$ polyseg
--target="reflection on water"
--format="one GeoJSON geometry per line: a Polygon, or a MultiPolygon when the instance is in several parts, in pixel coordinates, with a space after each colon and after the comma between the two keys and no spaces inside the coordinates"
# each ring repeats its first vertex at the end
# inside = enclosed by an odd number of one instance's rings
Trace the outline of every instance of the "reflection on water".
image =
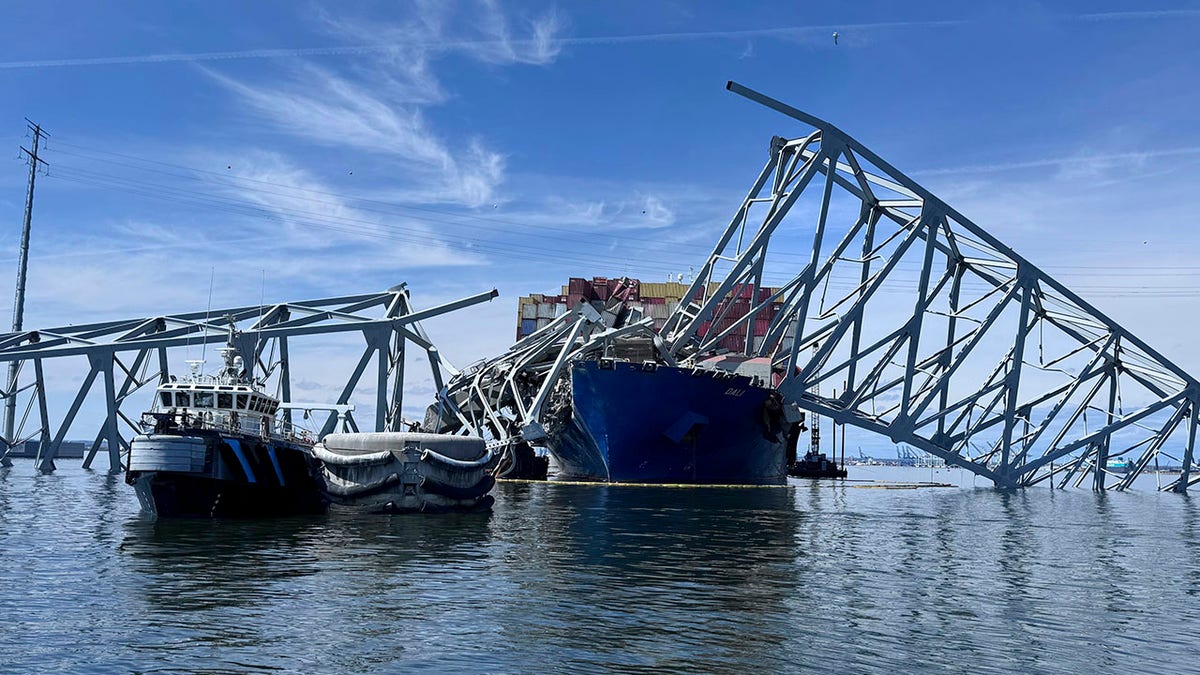
{"type": "MultiPolygon", "coordinates": [[[[1095,495],[1088,491],[999,492],[951,479],[963,489],[883,490],[852,483],[798,482],[787,488],[697,489],[527,484],[501,484],[492,514],[379,517],[336,512],[326,516],[257,521],[156,521],[139,515],[133,492],[116,477],[70,469],[42,477],[22,463],[0,473],[0,615],[7,646],[4,671],[239,672],[258,669],[306,672],[750,671],[1109,671],[1188,668],[1188,638],[1200,625],[1200,508],[1191,497],[1148,493],[1095,495]]],[[[928,476],[894,469],[892,479],[925,480],[928,476]]]]}

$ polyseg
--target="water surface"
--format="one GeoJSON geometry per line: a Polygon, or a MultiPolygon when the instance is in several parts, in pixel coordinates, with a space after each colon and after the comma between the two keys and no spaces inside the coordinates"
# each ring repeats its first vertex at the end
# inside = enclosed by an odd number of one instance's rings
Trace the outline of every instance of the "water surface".
{"type": "Polygon", "coordinates": [[[1200,506],[1190,497],[1146,491],[1100,495],[1085,490],[1001,492],[973,484],[970,475],[925,469],[851,468],[851,478],[950,482],[952,488],[884,489],[871,483],[797,482],[786,488],[668,488],[523,484],[501,484],[492,515],[362,516],[345,514],[262,521],[155,521],[139,514],[134,492],[119,479],[66,466],[51,476],[36,476],[29,461],[20,461],[0,474],[0,622],[6,649],[0,670],[16,672],[597,672],[601,671],[840,672],[921,671],[1032,672],[1200,671],[1190,644],[1200,625],[1200,506]]]}

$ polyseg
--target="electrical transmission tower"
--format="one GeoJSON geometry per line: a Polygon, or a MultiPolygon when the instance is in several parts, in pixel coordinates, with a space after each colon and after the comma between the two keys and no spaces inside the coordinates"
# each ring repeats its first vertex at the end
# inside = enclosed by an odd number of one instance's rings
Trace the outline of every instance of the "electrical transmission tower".
{"type": "MultiPolygon", "coordinates": [[[[23,325],[23,316],[34,191],[39,163],[47,165],[38,155],[42,137],[48,135],[38,124],[26,119],[29,130],[33,133],[32,150],[21,147],[22,152],[27,156],[30,168],[24,214],[15,293],[13,321],[13,333],[21,333],[23,325]]],[[[16,399],[20,366],[19,362],[14,361],[9,364],[7,387],[5,392],[4,431],[5,452],[2,461],[4,466],[12,465],[7,456],[7,450],[14,442],[14,432],[16,412],[16,399]]]]}

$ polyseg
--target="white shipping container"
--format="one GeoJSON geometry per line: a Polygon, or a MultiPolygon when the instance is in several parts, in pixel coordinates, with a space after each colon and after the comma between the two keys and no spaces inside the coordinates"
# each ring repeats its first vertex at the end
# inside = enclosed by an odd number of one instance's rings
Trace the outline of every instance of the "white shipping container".
{"type": "Polygon", "coordinates": [[[542,303],[537,306],[537,319],[550,318],[554,318],[555,314],[555,304],[551,303],[542,303]]]}
{"type": "Polygon", "coordinates": [[[537,318],[537,305],[532,303],[521,305],[521,318],[526,319],[532,319],[537,318]]]}
{"type": "Polygon", "coordinates": [[[537,329],[540,330],[548,326],[551,322],[551,318],[538,318],[536,321],[537,329]]]}

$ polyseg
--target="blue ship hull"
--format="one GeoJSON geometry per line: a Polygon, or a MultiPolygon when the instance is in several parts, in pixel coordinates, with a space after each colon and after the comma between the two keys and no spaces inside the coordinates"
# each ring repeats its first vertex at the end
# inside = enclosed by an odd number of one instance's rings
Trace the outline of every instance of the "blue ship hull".
{"type": "Polygon", "coordinates": [[[638,364],[619,362],[602,365],[596,361],[579,361],[571,365],[572,408],[547,421],[546,447],[560,465],[559,479],[646,483],[729,484],[782,484],[786,482],[786,429],[777,408],[770,405],[771,390],[751,385],[749,377],[663,366],[650,370],[638,364]]]}

